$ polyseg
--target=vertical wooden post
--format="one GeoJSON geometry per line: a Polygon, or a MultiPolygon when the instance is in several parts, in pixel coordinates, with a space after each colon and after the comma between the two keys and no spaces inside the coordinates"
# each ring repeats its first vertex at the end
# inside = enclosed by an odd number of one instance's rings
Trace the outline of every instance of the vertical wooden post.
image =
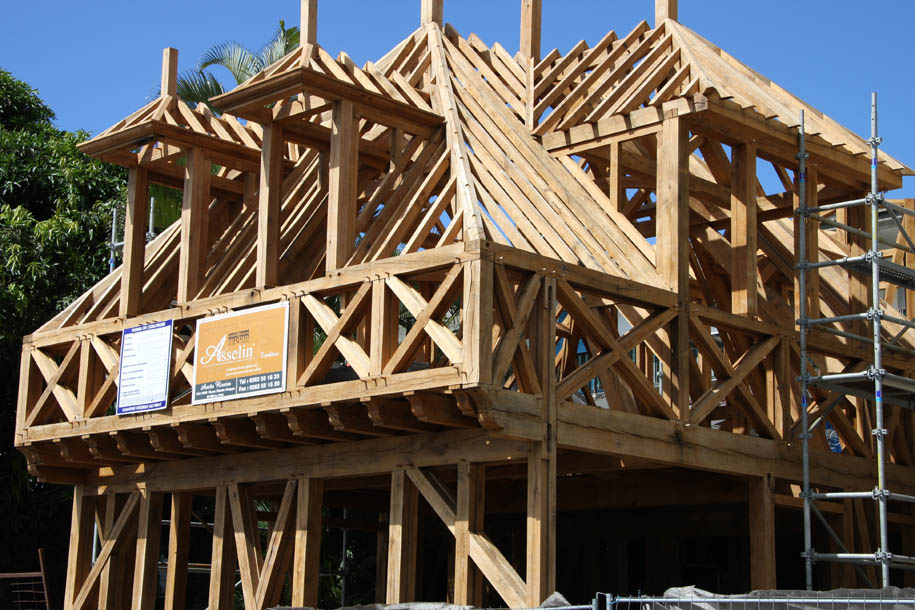
{"type": "Polygon", "coordinates": [[[492,374],[493,279],[493,262],[477,259],[464,263],[464,283],[462,320],[463,328],[462,338],[464,357],[463,365],[466,382],[490,383],[492,374]]]}
{"type": "Polygon", "coordinates": [[[257,256],[256,283],[258,287],[269,287],[277,285],[279,272],[280,222],[283,171],[284,145],[282,127],[276,124],[271,123],[263,125],[263,134],[258,207],[257,256]]]}
{"type": "Polygon", "coordinates": [[[327,243],[326,266],[327,273],[345,265],[354,248],[355,242],[355,231],[358,166],[358,146],[359,142],[358,119],[355,114],[353,103],[347,100],[334,102],[328,178],[329,182],[327,223],[327,243]]]}
{"type": "Polygon", "coordinates": [[[92,546],[94,511],[95,498],[87,494],[84,486],[75,486],[73,492],[73,498],[67,572],[65,584],[64,603],[64,610],[72,610],[74,602],[90,570],[92,558],[92,546]]]}
{"type": "Polygon", "coordinates": [[[655,27],[661,24],[664,20],[669,18],[674,21],[678,21],[678,0],[655,0],[655,27]]]}
{"type": "Polygon", "coordinates": [[[316,45],[317,23],[317,0],[301,0],[300,27],[300,45],[303,49],[307,45],[316,45]]]}
{"type": "Polygon", "coordinates": [[[608,170],[608,180],[609,184],[608,193],[612,210],[617,211],[621,211],[623,206],[627,202],[623,180],[624,176],[624,171],[621,159],[621,144],[618,140],[610,143],[610,162],[608,170]]]}
{"type": "Polygon", "coordinates": [[[481,532],[484,526],[485,500],[485,471],[483,465],[461,462],[458,466],[457,494],[455,520],[455,543],[453,603],[457,605],[469,605],[481,607],[482,601],[482,575],[470,559],[470,532],[481,532]]]}
{"type": "Polygon", "coordinates": [[[292,606],[300,606],[317,607],[320,562],[321,526],[323,499],[323,480],[303,477],[298,481],[294,562],[292,576],[292,606]]]}
{"type": "MultiPolygon", "coordinates": [[[[118,594],[124,587],[123,577],[125,573],[122,551],[123,545],[119,545],[114,548],[99,577],[98,610],[118,610],[118,594]]],[[[123,503],[118,501],[117,495],[112,494],[104,496],[105,508],[99,533],[100,540],[104,542],[110,537],[117,516],[117,510],[123,503]]],[[[102,498],[96,500],[101,503],[102,498]]]]}
{"type": "Polygon", "coordinates": [[[415,601],[416,552],[418,515],[418,491],[401,468],[392,472],[389,526],[389,536],[386,603],[390,604],[415,601]]]}
{"type": "Polygon", "coordinates": [[[176,96],[178,64],[178,50],[173,48],[164,48],[163,53],[160,92],[160,96],[176,96]]]}
{"type": "Polygon", "coordinates": [[[531,450],[528,457],[527,486],[527,559],[526,564],[527,604],[531,607],[537,607],[555,588],[556,550],[556,449],[557,409],[555,390],[556,379],[555,356],[556,334],[555,314],[556,306],[556,279],[544,277],[531,345],[536,346],[537,364],[541,380],[543,397],[541,401],[542,441],[531,443],[531,450]]]}
{"type": "Polygon", "coordinates": [[[84,417],[87,409],[91,403],[98,388],[99,373],[97,369],[96,360],[93,355],[94,350],[91,344],[91,338],[85,338],[80,340],[80,352],[79,371],[77,391],[77,411],[80,417],[84,417]]]}
{"type": "Polygon", "coordinates": [[[179,281],[176,300],[181,303],[194,299],[197,295],[201,279],[202,269],[206,254],[210,174],[210,164],[201,149],[195,147],[188,150],[186,157],[185,176],[181,218],[181,245],[179,263],[179,281]]]}
{"type": "Polygon", "coordinates": [[[541,34],[542,12],[542,0],[521,0],[521,15],[520,48],[521,54],[524,60],[533,60],[533,64],[539,62],[541,55],[541,34]]]}
{"type": "Polygon", "coordinates": [[[140,490],[136,554],[134,573],[132,610],[154,610],[156,598],[156,585],[158,581],[158,568],[162,513],[162,494],[158,492],[151,492],[144,485],[140,490]]]}
{"type": "Polygon", "coordinates": [[[256,596],[263,559],[263,555],[257,525],[253,500],[250,495],[248,488],[233,482],[228,484],[228,497],[231,509],[236,551],[242,589],[246,607],[254,608],[256,604],[256,596]]]}
{"type": "Polygon", "coordinates": [[[372,306],[370,320],[370,375],[381,375],[384,366],[393,354],[397,345],[398,321],[397,310],[394,301],[388,293],[384,279],[378,279],[372,281],[372,306]]]}
{"type": "Polygon", "coordinates": [[[377,531],[376,538],[376,552],[375,589],[375,603],[384,604],[386,599],[387,571],[388,535],[388,513],[379,513],[378,520],[381,525],[377,531]]]}
{"type": "Polygon", "coordinates": [[[672,324],[671,336],[672,362],[670,379],[673,399],[682,421],[689,422],[689,371],[692,354],[689,346],[688,327],[689,305],[689,240],[688,225],[689,213],[688,124],[678,116],[670,114],[664,118],[661,135],[658,141],[658,164],[656,190],[657,199],[656,226],[656,257],[658,271],[668,282],[672,290],[678,293],[679,316],[672,324]]]}
{"type": "Polygon", "coordinates": [[[756,180],[756,145],[752,143],[745,143],[732,147],[731,176],[731,207],[732,287],[731,296],[733,313],[754,317],[757,315],[757,207],[756,180]]]}
{"type": "Polygon", "coordinates": [[[443,25],[443,4],[444,0],[421,0],[421,25],[425,25],[433,23],[438,24],[441,28],[443,25]]]}
{"type": "Polygon", "coordinates": [[[219,485],[216,490],[209,593],[208,606],[211,610],[232,610],[234,606],[234,593],[235,579],[234,540],[228,498],[227,485],[219,485]]]}
{"type": "Polygon", "coordinates": [[[748,494],[750,550],[751,588],[755,590],[776,589],[776,572],[774,505],[773,481],[771,475],[752,477],[748,482],[748,494]]]}
{"type": "Polygon", "coordinates": [[[165,594],[165,610],[184,610],[186,605],[186,592],[188,569],[188,558],[190,547],[190,523],[192,496],[190,492],[171,493],[171,503],[168,544],[167,571],[165,594]]]}
{"type": "Polygon", "coordinates": [[[125,218],[122,273],[120,291],[119,316],[135,316],[140,310],[142,288],[144,280],[143,273],[148,215],[148,173],[146,167],[131,167],[128,172],[128,197],[125,218]]]}

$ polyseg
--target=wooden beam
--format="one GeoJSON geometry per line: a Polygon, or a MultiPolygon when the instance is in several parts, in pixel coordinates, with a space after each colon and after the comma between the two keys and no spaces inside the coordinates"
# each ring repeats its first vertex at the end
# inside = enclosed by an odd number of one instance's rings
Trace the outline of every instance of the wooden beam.
{"type": "Polygon", "coordinates": [[[208,607],[213,610],[234,610],[235,570],[234,543],[227,485],[223,484],[216,487],[215,507],[211,561],[209,595],[208,607]]]}
{"type": "Polygon", "coordinates": [[[457,496],[454,529],[455,543],[453,603],[457,605],[470,605],[482,608],[482,590],[483,578],[477,567],[472,563],[470,553],[470,532],[483,532],[485,507],[485,469],[484,465],[461,462],[458,467],[457,496]]]}
{"type": "Polygon", "coordinates": [[[155,606],[158,577],[159,550],[160,544],[162,520],[163,493],[151,491],[143,487],[140,492],[135,567],[134,569],[132,610],[152,610],[155,606]]]}
{"type": "Polygon", "coordinates": [[[329,164],[329,191],[328,195],[326,271],[330,272],[344,266],[352,253],[355,245],[355,230],[358,183],[358,153],[359,137],[358,120],[355,114],[353,103],[348,100],[341,100],[334,103],[329,164]]]}
{"type": "Polygon", "coordinates": [[[541,49],[542,0],[522,0],[521,10],[520,50],[524,60],[531,60],[535,63],[540,62],[541,49]]]}
{"type": "Polygon", "coordinates": [[[555,584],[554,558],[549,555],[550,547],[555,548],[555,515],[551,514],[550,494],[555,494],[553,482],[550,477],[550,461],[541,456],[540,443],[533,443],[528,461],[527,492],[527,556],[526,565],[527,607],[538,607],[552,591],[555,584]]]}
{"type": "Polygon", "coordinates": [[[284,145],[283,128],[275,123],[269,123],[263,126],[263,136],[258,205],[257,252],[256,283],[258,287],[269,287],[276,286],[279,280],[280,214],[282,191],[284,145]]]}
{"type": "Polygon", "coordinates": [[[752,142],[732,147],[731,172],[731,229],[730,238],[732,249],[731,295],[732,313],[756,317],[757,311],[757,285],[758,272],[757,257],[757,235],[756,146],[752,142]]]}
{"type": "Polygon", "coordinates": [[[674,21],[678,21],[678,0],[655,0],[655,27],[661,24],[665,19],[670,19],[674,21]]]}
{"type": "Polygon", "coordinates": [[[751,477],[748,482],[748,497],[749,519],[751,588],[755,590],[769,590],[776,589],[776,581],[775,526],[773,478],[768,476],[751,477]]]}
{"type": "Polygon", "coordinates": [[[119,315],[126,317],[136,316],[140,311],[142,287],[144,283],[144,263],[146,240],[148,208],[148,190],[149,182],[147,169],[142,167],[133,167],[128,170],[128,197],[125,215],[123,254],[123,261],[121,273],[121,286],[119,306],[119,315]]]}
{"type": "Polygon", "coordinates": [[[73,492],[73,499],[67,570],[64,597],[64,610],[71,610],[82,586],[86,586],[87,576],[90,570],[92,558],[93,518],[96,499],[86,494],[86,489],[82,486],[75,486],[73,492]]]}
{"type": "Polygon", "coordinates": [[[293,570],[291,580],[293,606],[317,607],[320,562],[321,524],[323,500],[323,480],[306,477],[301,477],[298,482],[294,558],[293,570]]]}
{"type": "Polygon", "coordinates": [[[211,167],[202,148],[194,147],[188,150],[186,157],[185,175],[181,219],[181,241],[179,263],[179,277],[177,293],[177,301],[182,304],[195,299],[200,285],[207,252],[207,243],[208,210],[211,167]]]}
{"type": "Polygon", "coordinates": [[[444,0],[422,0],[421,7],[421,25],[425,26],[425,25],[434,23],[442,27],[443,25],[443,6],[444,0]]]}
{"type": "Polygon", "coordinates": [[[307,45],[314,45],[318,42],[316,38],[317,32],[317,0],[301,0],[300,27],[300,47],[304,48],[307,45]]]}
{"type": "Polygon", "coordinates": [[[173,96],[177,94],[178,50],[173,48],[164,48],[163,53],[160,92],[160,97],[173,96]]]}
{"type": "Polygon", "coordinates": [[[402,469],[395,469],[391,476],[391,496],[390,505],[387,585],[386,603],[393,604],[415,601],[416,551],[418,516],[418,491],[402,469]]]}
{"type": "Polygon", "coordinates": [[[667,282],[671,290],[680,294],[688,293],[689,273],[689,251],[688,232],[689,204],[688,127],[685,120],[678,116],[669,116],[664,119],[658,143],[657,185],[657,230],[656,253],[658,271],[667,282]]]}
{"type": "Polygon", "coordinates": [[[186,606],[186,592],[188,569],[188,559],[190,547],[190,523],[192,496],[190,492],[171,493],[171,511],[169,527],[166,586],[165,591],[165,610],[184,610],[186,606]]]}

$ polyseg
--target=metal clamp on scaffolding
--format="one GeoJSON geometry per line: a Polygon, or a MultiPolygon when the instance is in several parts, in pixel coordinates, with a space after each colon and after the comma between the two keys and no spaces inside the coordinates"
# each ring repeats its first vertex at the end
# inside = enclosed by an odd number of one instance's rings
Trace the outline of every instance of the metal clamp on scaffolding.
{"type": "Polygon", "coordinates": [[[903,332],[915,326],[911,320],[888,314],[881,306],[880,282],[889,282],[905,290],[915,290],[915,270],[892,262],[880,249],[886,246],[915,254],[915,244],[900,222],[900,215],[915,216],[915,212],[896,205],[886,200],[878,185],[878,151],[882,140],[877,133],[877,100],[874,92],[871,102],[871,136],[867,141],[871,148],[871,189],[865,198],[807,208],[806,162],[807,158],[804,127],[804,111],[800,112],[798,190],[798,298],[801,370],[797,380],[801,383],[802,453],[803,480],[801,497],[804,503],[804,558],[807,590],[812,589],[814,562],[824,561],[881,566],[882,587],[889,586],[890,567],[915,569],[915,558],[890,553],[887,529],[887,501],[915,502],[915,497],[893,493],[886,488],[887,431],[884,427],[885,405],[914,408],[915,380],[888,372],[883,365],[883,349],[911,354],[912,350],[895,345],[903,332]],[[874,405],[874,426],[872,432],[876,444],[877,484],[871,491],[811,492],[810,475],[810,433],[827,418],[822,414],[812,425],[808,425],[808,392],[811,385],[837,392],[838,397],[830,403],[831,410],[843,396],[851,395],[866,399],[874,405]],[[839,266],[853,273],[870,276],[870,307],[865,311],[830,317],[809,318],[807,303],[807,273],[827,266],[839,266]],[[815,504],[817,500],[841,500],[846,499],[870,499],[876,503],[880,546],[873,553],[853,553],[848,551],[815,504]],[[836,373],[824,371],[812,376],[808,371],[807,335],[814,327],[839,337],[873,344],[873,361],[866,369],[836,373]],[[823,261],[808,259],[806,238],[808,222],[816,222],[869,241],[870,245],[866,254],[823,261]],[[856,206],[868,206],[871,210],[869,231],[824,215],[856,206]],[[811,517],[813,513],[842,552],[838,553],[819,553],[813,547],[811,517]],[[892,220],[905,244],[883,238],[878,235],[880,214],[892,220]],[[852,322],[869,323],[872,331],[870,338],[832,326],[852,322]],[[882,338],[883,321],[901,325],[902,331],[890,340],[882,338]]]}

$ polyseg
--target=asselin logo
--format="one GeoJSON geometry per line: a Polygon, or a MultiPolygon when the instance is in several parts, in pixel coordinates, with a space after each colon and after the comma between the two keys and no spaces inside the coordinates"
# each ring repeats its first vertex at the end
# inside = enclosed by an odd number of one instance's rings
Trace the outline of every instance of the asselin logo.
{"type": "Polygon", "coordinates": [[[208,346],[205,351],[205,355],[200,360],[200,364],[205,366],[211,363],[215,359],[217,363],[231,362],[248,359],[253,357],[253,347],[238,346],[231,350],[225,351],[225,345],[227,341],[227,335],[223,335],[219,342],[215,345],[208,346]]]}

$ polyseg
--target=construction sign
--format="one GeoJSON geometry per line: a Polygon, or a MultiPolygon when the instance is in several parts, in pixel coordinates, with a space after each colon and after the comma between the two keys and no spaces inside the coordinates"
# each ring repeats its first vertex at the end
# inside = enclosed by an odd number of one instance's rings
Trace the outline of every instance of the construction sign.
{"type": "Polygon", "coordinates": [[[285,390],[287,337],[288,331],[288,301],[197,320],[195,340],[194,373],[192,404],[199,404],[281,392],[285,390]]]}

